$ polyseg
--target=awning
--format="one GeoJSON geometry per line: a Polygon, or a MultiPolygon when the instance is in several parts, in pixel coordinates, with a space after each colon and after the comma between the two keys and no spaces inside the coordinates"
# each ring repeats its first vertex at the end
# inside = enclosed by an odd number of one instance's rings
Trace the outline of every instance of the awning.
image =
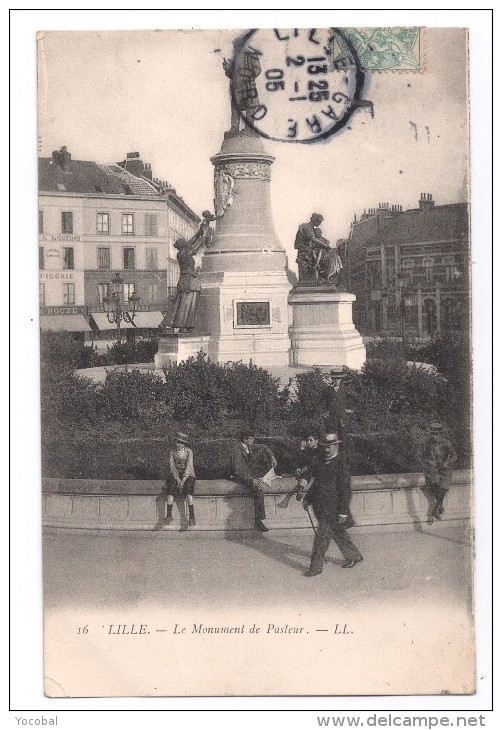
{"type": "Polygon", "coordinates": [[[134,324],[136,328],[147,329],[157,329],[163,320],[164,318],[163,314],[159,311],[141,311],[135,313],[134,324]]]}
{"type": "MultiPolygon", "coordinates": [[[[157,329],[165,317],[160,311],[146,311],[144,312],[135,312],[134,324],[124,321],[121,322],[121,329],[157,329]]],[[[99,330],[103,331],[116,329],[116,324],[111,324],[108,320],[107,313],[92,313],[91,315],[95,322],[99,330]]]]}
{"type": "Polygon", "coordinates": [[[91,332],[92,330],[85,319],[83,315],[77,314],[70,315],[40,315],[40,327],[42,331],[57,331],[80,332],[91,332]]]}
{"type": "MultiPolygon", "coordinates": [[[[100,331],[114,330],[118,329],[116,323],[110,323],[106,313],[101,312],[97,313],[90,313],[96,325],[100,331]]],[[[120,324],[121,329],[135,329],[135,326],[123,320],[120,324]]]]}

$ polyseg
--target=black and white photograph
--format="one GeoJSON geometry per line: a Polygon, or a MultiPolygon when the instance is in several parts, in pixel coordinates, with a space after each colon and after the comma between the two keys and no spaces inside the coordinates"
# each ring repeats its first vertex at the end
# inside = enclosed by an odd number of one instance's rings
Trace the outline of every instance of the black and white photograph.
{"type": "Polygon", "coordinates": [[[385,23],[336,26],[336,12],[325,12],[326,27],[203,29],[120,29],[60,30],[40,27],[36,35],[40,427],[43,624],[43,691],[46,698],[470,696],[478,692],[474,545],[477,490],[474,468],[473,281],[470,138],[469,28],[385,23]]]}

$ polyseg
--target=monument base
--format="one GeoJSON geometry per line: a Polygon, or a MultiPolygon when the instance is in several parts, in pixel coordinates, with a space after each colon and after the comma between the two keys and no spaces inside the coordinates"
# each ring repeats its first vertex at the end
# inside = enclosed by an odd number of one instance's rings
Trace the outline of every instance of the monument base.
{"type": "Polygon", "coordinates": [[[291,309],[292,321],[289,331],[291,342],[290,365],[294,367],[301,366],[334,366],[360,370],[366,359],[366,350],[361,336],[353,324],[352,315],[352,306],[356,298],[353,294],[339,291],[333,288],[309,287],[302,285],[294,288],[289,294],[288,303],[291,309]]]}
{"type": "MultiPolygon", "coordinates": [[[[284,271],[268,271],[261,269],[256,271],[234,271],[219,272],[203,271],[200,276],[201,286],[200,303],[196,318],[196,328],[198,332],[209,332],[208,354],[213,361],[221,363],[242,361],[246,365],[251,361],[258,367],[276,366],[288,366],[290,343],[288,332],[288,311],[287,298],[290,286],[284,271]]],[[[249,265],[260,264],[258,252],[248,255],[249,265]]],[[[211,255],[206,254],[206,266],[211,265],[211,255]]]]}
{"type": "Polygon", "coordinates": [[[188,333],[162,333],[159,337],[159,348],[157,353],[154,358],[156,370],[160,370],[172,363],[180,364],[179,363],[186,360],[191,357],[196,357],[201,351],[209,355],[209,335],[205,335],[188,333]]]}

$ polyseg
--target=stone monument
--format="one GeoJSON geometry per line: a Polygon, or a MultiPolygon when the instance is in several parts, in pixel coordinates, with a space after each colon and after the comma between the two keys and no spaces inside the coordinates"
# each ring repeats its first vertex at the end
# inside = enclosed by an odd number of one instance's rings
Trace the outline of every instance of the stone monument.
{"type": "Polygon", "coordinates": [[[173,319],[161,326],[159,351],[155,358],[156,368],[162,368],[170,362],[180,362],[203,351],[215,362],[241,361],[262,366],[344,366],[360,370],[365,360],[365,347],[352,321],[353,294],[340,291],[336,284],[342,265],[337,252],[323,236],[320,227],[322,216],[314,213],[309,222],[299,226],[295,244],[298,253],[299,283],[292,291],[287,274],[287,258],[273,226],[270,196],[271,169],[275,158],[264,150],[261,138],[250,125],[254,111],[259,107],[256,79],[261,73],[260,61],[251,48],[236,41],[234,58],[223,62],[225,73],[230,79],[232,106],[230,130],[225,132],[221,150],[211,158],[214,169],[214,216],[205,210],[199,230],[189,242],[177,241],[181,275],[173,319]],[[199,250],[204,252],[200,271],[195,268],[194,255],[199,250]],[[214,219],[215,225],[214,236],[210,224],[214,219]]]}
{"type": "Polygon", "coordinates": [[[232,61],[224,61],[225,72],[231,79],[232,107],[231,127],[224,135],[221,149],[211,160],[214,166],[214,200],[216,221],[214,235],[210,246],[205,251],[198,277],[199,294],[193,332],[167,332],[161,335],[156,367],[160,368],[170,361],[179,362],[204,350],[212,360],[219,362],[252,360],[258,366],[280,365],[288,366],[290,357],[290,343],[288,329],[288,296],[290,285],[287,275],[286,253],[278,238],[273,225],[270,198],[271,168],[275,158],[265,152],[260,136],[246,124],[246,117],[257,104],[255,78],[260,72],[259,62],[245,47],[239,50],[232,61]]]}
{"type": "Polygon", "coordinates": [[[295,244],[299,274],[299,282],[291,291],[288,298],[292,319],[290,328],[291,348],[290,365],[295,366],[343,366],[353,369],[360,369],[365,362],[366,352],[361,336],[354,326],[352,318],[352,307],[356,295],[342,291],[338,283],[342,267],[342,263],[337,252],[323,236],[319,226],[324,218],[315,212],[308,223],[300,224],[296,237],[295,244]]]}

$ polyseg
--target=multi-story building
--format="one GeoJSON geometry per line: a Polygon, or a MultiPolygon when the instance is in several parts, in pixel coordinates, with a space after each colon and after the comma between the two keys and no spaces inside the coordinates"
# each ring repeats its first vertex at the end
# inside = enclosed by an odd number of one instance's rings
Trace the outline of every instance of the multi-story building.
{"type": "Polygon", "coordinates": [[[446,330],[469,329],[469,220],[467,203],[461,203],[436,206],[431,193],[421,193],[418,208],[403,211],[402,206],[385,203],[367,211],[353,221],[348,239],[340,245],[348,287],[358,297],[353,311],[355,324],[363,334],[408,335],[420,338],[429,337],[446,330]]]}
{"type": "Polygon", "coordinates": [[[177,237],[190,238],[197,229],[199,219],[169,185],[152,178],[151,166],[142,162],[138,153],[128,153],[126,160],[116,165],[104,165],[89,161],[72,160],[69,151],[64,147],[49,158],[39,159],[39,251],[41,328],[77,332],[87,332],[86,339],[105,339],[114,337],[115,325],[108,321],[104,303],[110,297],[112,281],[118,273],[122,281],[124,301],[134,294],[140,297],[134,324],[124,323],[123,328],[142,334],[156,329],[169,309],[169,301],[179,274],[173,243],[177,237]]]}

